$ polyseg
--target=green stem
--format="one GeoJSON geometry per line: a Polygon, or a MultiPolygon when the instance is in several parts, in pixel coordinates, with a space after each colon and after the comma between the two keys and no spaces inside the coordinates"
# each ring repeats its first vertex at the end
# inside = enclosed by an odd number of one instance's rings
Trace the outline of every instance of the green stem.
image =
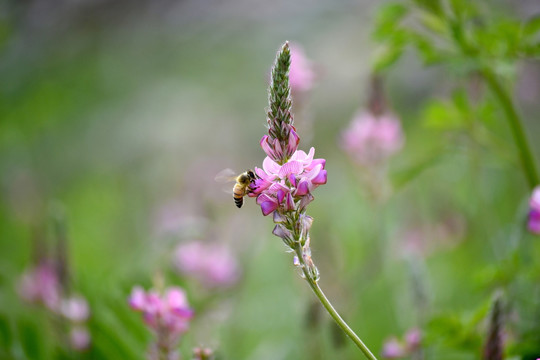
{"type": "Polygon", "coordinates": [[[312,276],[308,269],[307,265],[303,256],[303,252],[300,245],[297,245],[296,252],[304,274],[304,277],[317,297],[330,315],[338,325],[357,346],[363,353],[367,359],[374,360],[378,360],[369,349],[341,317],[332,305],[319,286],[316,280],[312,276]]]}
{"type": "Polygon", "coordinates": [[[513,134],[514,140],[519,150],[520,160],[531,189],[538,185],[540,182],[538,171],[534,160],[534,156],[528,141],[525,131],[509,94],[504,89],[494,73],[487,69],[483,71],[483,75],[487,83],[499,101],[507,118],[513,134]]]}

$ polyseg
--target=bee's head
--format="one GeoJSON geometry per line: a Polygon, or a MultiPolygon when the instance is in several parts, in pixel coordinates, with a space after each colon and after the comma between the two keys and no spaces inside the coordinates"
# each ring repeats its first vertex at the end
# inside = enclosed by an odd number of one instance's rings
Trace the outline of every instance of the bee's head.
{"type": "Polygon", "coordinates": [[[240,174],[237,179],[238,182],[243,185],[248,185],[251,181],[251,179],[248,173],[246,172],[241,174],[240,174]]]}

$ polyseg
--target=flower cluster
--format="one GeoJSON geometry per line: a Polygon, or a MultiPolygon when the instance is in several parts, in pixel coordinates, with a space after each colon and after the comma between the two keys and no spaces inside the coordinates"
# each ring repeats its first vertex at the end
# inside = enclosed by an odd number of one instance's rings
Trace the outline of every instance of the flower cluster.
{"type": "Polygon", "coordinates": [[[228,287],[234,285],[238,280],[240,276],[240,270],[236,259],[226,246],[218,244],[205,243],[200,241],[194,241],[192,242],[180,244],[175,251],[174,260],[174,265],[179,272],[185,275],[193,276],[203,285],[210,288],[219,287],[228,287]]]}
{"type": "Polygon", "coordinates": [[[540,186],[537,186],[533,191],[529,204],[529,209],[528,224],[527,224],[529,231],[535,234],[540,235],[540,186]]]}
{"type": "Polygon", "coordinates": [[[80,351],[85,350],[90,346],[91,336],[85,324],[89,318],[90,312],[88,304],[85,298],[76,295],[70,296],[63,295],[62,285],[59,278],[57,267],[53,261],[43,260],[36,266],[26,271],[22,276],[19,283],[18,290],[21,297],[27,301],[44,305],[51,312],[69,323],[69,338],[71,347],[75,350],[80,351]]]}
{"type": "Polygon", "coordinates": [[[46,306],[49,310],[56,311],[60,302],[61,286],[59,281],[54,263],[50,261],[43,260],[36,266],[25,271],[19,280],[18,291],[21,297],[27,301],[33,303],[40,303],[46,306]]]}
{"type": "Polygon", "coordinates": [[[143,313],[143,318],[148,327],[154,331],[156,335],[156,343],[152,345],[149,351],[149,359],[174,359],[178,358],[178,354],[175,350],[181,335],[185,333],[189,328],[189,322],[193,315],[193,311],[189,306],[185,292],[180,287],[171,287],[165,290],[163,293],[153,290],[146,292],[140,285],[133,288],[128,301],[131,308],[135,310],[143,313]]]}
{"type": "Polygon", "coordinates": [[[327,171],[324,169],[326,161],[325,159],[314,159],[314,148],[311,148],[308,154],[301,150],[296,151],[287,162],[281,165],[272,160],[270,156],[266,157],[263,163],[263,169],[255,168],[255,173],[260,178],[255,181],[253,192],[249,196],[257,196],[257,202],[261,207],[262,211],[265,216],[277,210],[281,214],[291,211],[298,210],[302,211],[313,199],[312,192],[317,186],[327,183],[327,171]]]}
{"type": "Polygon", "coordinates": [[[421,338],[422,338],[420,330],[416,328],[413,328],[406,333],[403,340],[393,337],[387,340],[383,346],[382,357],[386,359],[397,359],[406,357],[419,350],[421,345],[421,338]]]}
{"type": "Polygon", "coordinates": [[[185,333],[189,328],[189,321],[193,315],[193,311],[189,306],[185,292],[180,287],[169,287],[163,294],[159,294],[157,291],[151,290],[147,292],[140,286],[136,286],[132,290],[129,300],[129,304],[133,310],[142,312],[145,323],[153,330],[159,331],[164,328],[171,334],[177,335],[185,333]]]}

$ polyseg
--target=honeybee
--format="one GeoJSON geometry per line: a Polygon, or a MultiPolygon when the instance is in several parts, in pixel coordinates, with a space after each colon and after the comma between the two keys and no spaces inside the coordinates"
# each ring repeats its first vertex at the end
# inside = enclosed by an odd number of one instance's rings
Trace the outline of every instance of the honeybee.
{"type": "Polygon", "coordinates": [[[243,200],[244,196],[248,194],[253,190],[252,186],[253,182],[259,177],[252,170],[248,170],[238,175],[230,176],[233,171],[229,169],[225,169],[219,173],[216,177],[216,181],[224,182],[225,181],[235,181],[235,185],[233,187],[233,197],[235,204],[238,208],[241,208],[243,204],[243,200]]]}

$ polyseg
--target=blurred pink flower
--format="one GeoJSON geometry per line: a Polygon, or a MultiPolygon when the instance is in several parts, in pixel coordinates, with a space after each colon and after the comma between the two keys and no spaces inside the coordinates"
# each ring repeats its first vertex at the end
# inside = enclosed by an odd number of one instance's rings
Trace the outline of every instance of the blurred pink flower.
{"type": "Polygon", "coordinates": [[[315,78],[315,73],[311,61],[307,58],[303,49],[300,45],[291,43],[290,45],[291,61],[289,75],[289,83],[293,92],[303,92],[308,91],[312,88],[315,78]]]}
{"type": "Polygon", "coordinates": [[[401,149],[404,143],[404,137],[399,119],[388,112],[378,116],[370,112],[359,112],[354,117],[350,125],[342,134],[342,147],[358,164],[366,166],[378,164],[401,149]]]}
{"type": "Polygon", "coordinates": [[[540,235],[540,186],[537,186],[533,191],[529,204],[530,209],[528,219],[528,227],[529,231],[535,234],[540,235]]]}
{"type": "Polygon", "coordinates": [[[389,339],[385,342],[383,346],[382,357],[388,359],[396,359],[410,356],[410,355],[420,349],[422,336],[421,330],[417,328],[413,328],[408,330],[404,336],[402,340],[395,337],[389,339]]]}
{"type": "Polygon", "coordinates": [[[80,326],[76,326],[71,329],[69,336],[70,343],[73,349],[81,351],[88,349],[90,345],[91,339],[90,332],[84,327],[80,326]]]}
{"type": "Polygon", "coordinates": [[[406,355],[406,351],[403,345],[397,338],[394,337],[389,339],[384,343],[382,353],[382,357],[388,359],[396,359],[404,357],[406,355]]]}
{"type": "Polygon", "coordinates": [[[213,359],[213,351],[209,348],[199,347],[197,347],[193,349],[193,360],[208,360],[213,359]]]}
{"type": "Polygon", "coordinates": [[[193,317],[193,312],[189,305],[184,291],[178,287],[169,287],[162,295],[152,290],[146,292],[139,286],[135,286],[128,300],[130,306],[135,310],[143,313],[143,319],[149,327],[157,332],[164,331],[171,337],[177,337],[187,331],[189,327],[189,320],[193,317]]]}
{"type": "Polygon", "coordinates": [[[21,297],[26,300],[33,303],[41,303],[51,310],[57,311],[61,301],[60,294],[60,285],[54,265],[50,262],[43,261],[35,267],[24,272],[20,279],[18,286],[18,291],[21,297]]]}
{"type": "Polygon", "coordinates": [[[87,320],[90,314],[90,313],[87,301],[82,297],[78,296],[74,296],[74,297],[63,299],[60,304],[60,311],[63,316],[68,319],[74,322],[83,322],[87,320]]]}
{"type": "Polygon", "coordinates": [[[67,320],[69,325],[69,339],[73,349],[79,351],[87,349],[90,344],[90,333],[83,325],[88,319],[90,312],[87,301],[82,296],[63,297],[62,292],[62,288],[58,276],[57,270],[52,261],[42,261],[37,266],[26,271],[22,276],[18,285],[18,290],[21,297],[29,302],[43,304],[51,312],[67,320]]]}
{"type": "Polygon", "coordinates": [[[219,244],[204,243],[200,241],[192,241],[194,242],[180,244],[175,252],[174,263],[175,267],[183,274],[195,277],[199,281],[204,285],[208,287],[226,287],[234,285],[238,280],[240,276],[240,270],[235,257],[227,247],[219,244]]]}
{"type": "Polygon", "coordinates": [[[405,341],[407,348],[408,352],[412,352],[419,348],[421,344],[422,336],[420,329],[416,328],[411,328],[405,335],[405,341]]]}

